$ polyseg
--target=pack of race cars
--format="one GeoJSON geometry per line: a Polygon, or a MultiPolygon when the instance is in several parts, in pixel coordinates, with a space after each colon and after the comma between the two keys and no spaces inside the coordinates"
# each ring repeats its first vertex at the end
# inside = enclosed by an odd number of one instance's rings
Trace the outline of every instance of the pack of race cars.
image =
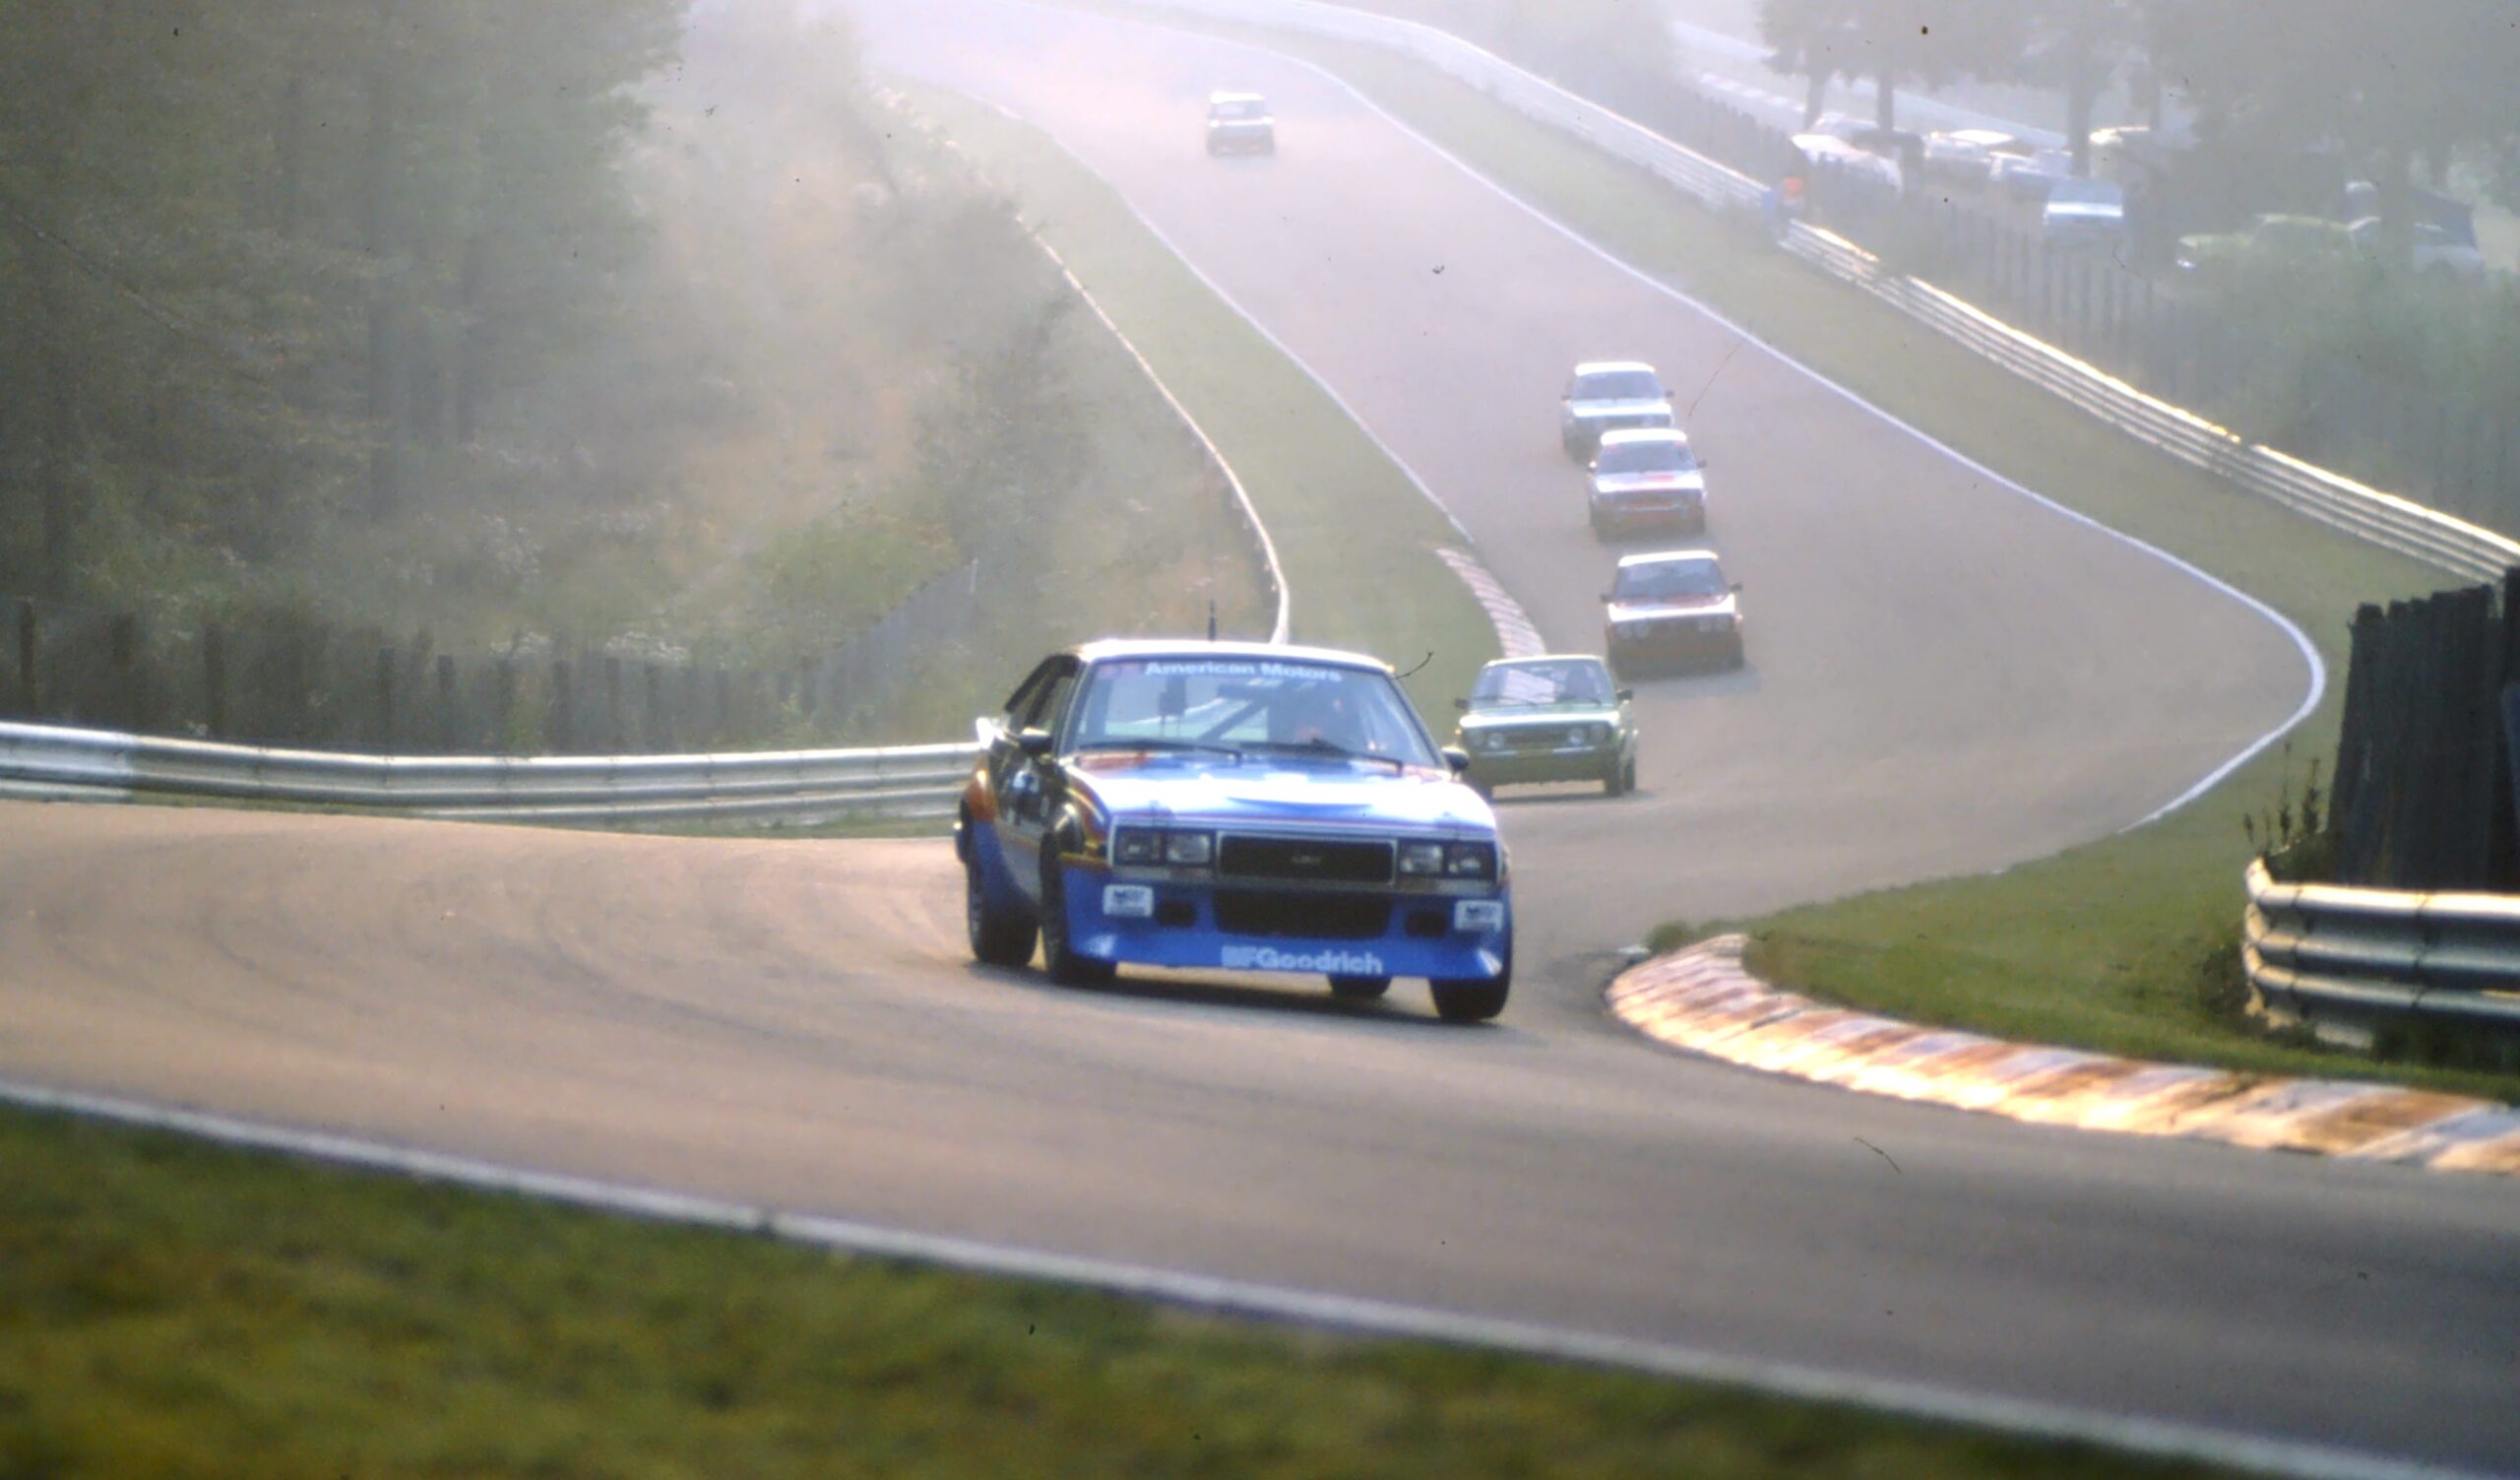
{"type": "MultiPolygon", "coordinates": [[[[971,952],[983,964],[1022,966],[1038,952],[1051,980],[1078,985],[1107,981],[1122,965],[1322,975],[1339,998],[1379,998],[1399,975],[1425,978],[1439,1017],[1468,1023],[1495,1017],[1509,995],[1514,947],[1509,860],[1488,801],[1500,784],[1591,782],[1614,798],[1636,787],[1637,732],[1627,678],[1653,668],[1744,665],[1740,597],[1711,549],[1695,545],[1621,553],[1604,595],[1604,653],[1514,657],[1487,664],[1464,699],[1452,745],[1439,745],[1385,662],[1336,650],[1209,641],[1101,641],[1044,657],[995,716],[978,721],[980,750],[962,797],[955,833],[971,952]]],[[[1587,467],[1590,525],[1605,542],[1669,531],[1702,540],[1710,525],[1706,473],[1650,363],[1603,360],[1577,365],[1560,404],[1560,446],[1587,467]]],[[[1274,154],[1276,119],[1258,95],[1218,92],[1209,101],[1208,152],[1274,154]]]]}

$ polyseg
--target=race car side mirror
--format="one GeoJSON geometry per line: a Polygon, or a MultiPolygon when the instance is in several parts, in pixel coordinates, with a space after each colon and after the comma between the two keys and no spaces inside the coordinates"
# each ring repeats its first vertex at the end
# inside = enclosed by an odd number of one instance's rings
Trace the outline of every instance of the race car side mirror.
{"type": "Polygon", "coordinates": [[[1732,584],[1731,589],[1732,593],[1739,594],[1743,589],[1741,583],[1737,582],[1732,584]]]}
{"type": "Polygon", "coordinates": [[[1444,746],[1440,752],[1452,774],[1457,777],[1466,773],[1471,763],[1471,757],[1468,751],[1458,746],[1444,746]]]}
{"type": "Polygon", "coordinates": [[[1632,687],[1623,687],[1616,690],[1617,699],[1623,702],[1632,701],[1634,697],[1634,691],[1632,687]]]}
{"type": "Polygon", "coordinates": [[[1049,755],[1053,746],[1053,738],[1048,731],[1038,728],[1028,728],[1017,736],[1017,745],[1025,755],[1038,759],[1049,755]]]}

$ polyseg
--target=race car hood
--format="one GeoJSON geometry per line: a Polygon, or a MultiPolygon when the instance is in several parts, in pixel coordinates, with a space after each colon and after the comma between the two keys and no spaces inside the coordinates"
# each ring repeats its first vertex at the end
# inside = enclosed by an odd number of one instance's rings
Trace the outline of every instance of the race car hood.
{"type": "Polygon", "coordinates": [[[1737,614],[1737,599],[1729,593],[1720,597],[1658,601],[1612,601],[1606,608],[1607,619],[1613,622],[1648,619],[1678,615],[1737,614]]]}
{"type": "Polygon", "coordinates": [[[1670,418],[1673,412],[1669,398],[1649,399],[1596,400],[1578,400],[1570,403],[1571,414],[1581,419],[1635,417],[1657,415],[1670,418]]]}
{"type": "Polygon", "coordinates": [[[1596,475],[1593,481],[1595,491],[1604,496],[1650,493],[1692,494],[1703,496],[1705,492],[1704,474],[1698,470],[1685,473],[1649,472],[1596,475]]]}
{"type": "Polygon", "coordinates": [[[1073,759],[1068,764],[1073,779],[1118,821],[1155,819],[1225,826],[1330,824],[1343,830],[1364,826],[1444,837],[1493,836],[1494,814],[1475,791],[1443,772],[1418,766],[1397,772],[1381,762],[1272,756],[1111,751],[1073,759]]]}

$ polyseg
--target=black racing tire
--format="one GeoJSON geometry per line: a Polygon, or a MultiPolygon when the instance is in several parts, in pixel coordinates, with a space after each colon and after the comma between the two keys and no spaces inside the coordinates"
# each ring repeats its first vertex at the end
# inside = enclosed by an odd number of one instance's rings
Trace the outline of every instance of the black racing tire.
{"type": "Polygon", "coordinates": [[[1078,955],[1070,950],[1064,902],[1064,884],[1059,860],[1066,844],[1060,834],[1054,833],[1043,839],[1040,858],[1040,909],[1038,931],[1044,973],[1056,984],[1071,986],[1093,986],[1110,982],[1117,972],[1112,963],[1078,955]]]}
{"type": "Polygon", "coordinates": [[[1336,997],[1353,1000],[1367,1000],[1381,997],[1388,992],[1392,979],[1388,976],[1351,976],[1333,975],[1328,978],[1330,989],[1336,997]]]}
{"type": "Polygon", "coordinates": [[[1613,798],[1623,795],[1633,784],[1632,766],[1615,755],[1603,781],[1603,788],[1606,795],[1613,798]]]}
{"type": "Polygon", "coordinates": [[[1623,759],[1621,767],[1621,782],[1623,791],[1630,792],[1635,790],[1637,783],[1636,763],[1634,755],[1630,753],[1623,759]]]}
{"type": "Polygon", "coordinates": [[[1510,972],[1491,980],[1442,980],[1430,982],[1430,992],[1436,1013],[1444,1022],[1464,1024],[1487,1021],[1499,1015],[1505,1006],[1510,993],[1510,972]]]}
{"type": "Polygon", "coordinates": [[[1037,931],[1035,922],[1015,909],[989,902],[982,867],[974,848],[974,855],[965,862],[967,900],[967,931],[974,957],[981,963],[995,966],[1018,967],[1028,964],[1034,952],[1037,931]]]}
{"type": "Polygon", "coordinates": [[[1478,778],[1470,778],[1467,784],[1483,800],[1493,801],[1495,789],[1493,782],[1478,778]]]}
{"type": "Polygon", "coordinates": [[[1736,637],[1731,645],[1725,666],[1728,671],[1737,671],[1743,669],[1746,663],[1745,644],[1736,637]]]}

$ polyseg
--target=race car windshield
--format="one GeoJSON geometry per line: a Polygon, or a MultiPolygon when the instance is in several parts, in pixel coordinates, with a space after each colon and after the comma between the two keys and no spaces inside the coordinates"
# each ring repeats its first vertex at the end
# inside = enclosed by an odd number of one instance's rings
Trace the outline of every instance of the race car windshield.
{"type": "Polygon", "coordinates": [[[1629,400],[1659,400],[1664,393],[1655,376],[1647,371],[1611,371],[1587,375],[1579,379],[1573,398],[1580,401],[1629,400]]]}
{"type": "Polygon", "coordinates": [[[1325,755],[1346,754],[1431,768],[1437,763],[1433,748],[1394,678],[1377,671],[1274,659],[1185,656],[1108,660],[1094,667],[1081,697],[1067,747],[1077,750],[1149,742],[1151,748],[1175,749],[1170,742],[1325,755]]]}
{"type": "Polygon", "coordinates": [[[1652,441],[1636,443],[1605,445],[1600,452],[1596,471],[1605,474],[1685,473],[1695,470],[1696,461],[1686,444],[1672,441],[1652,441]]]}
{"type": "Polygon", "coordinates": [[[1493,666],[1482,671],[1473,689],[1473,708],[1543,706],[1564,704],[1605,705],[1612,701],[1613,686],[1604,666],[1596,661],[1572,661],[1493,666]]]}
{"type": "Polygon", "coordinates": [[[1211,116],[1223,120],[1251,120],[1266,116],[1266,103],[1258,99],[1243,99],[1218,102],[1212,105],[1211,116]]]}
{"type": "Polygon", "coordinates": [[[1643,564],[1620,568],[1612,591],[1617,599],[1661,601],[1720,597],[1728,590],[1720,568],[1713,561],[1700,561],[1643,564]]]}

